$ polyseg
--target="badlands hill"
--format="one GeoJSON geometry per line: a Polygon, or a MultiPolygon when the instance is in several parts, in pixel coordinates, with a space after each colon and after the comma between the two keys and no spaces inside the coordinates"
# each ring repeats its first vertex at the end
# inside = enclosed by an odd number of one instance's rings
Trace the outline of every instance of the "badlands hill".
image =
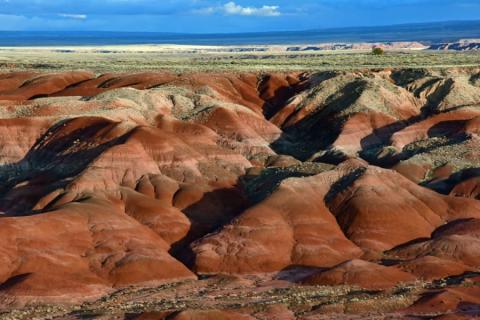
{"type": "Polygon", "coordinates": [[[456,69],[399,69],[302,73],[113,73],[98,75],[85,71],[56,73],[12,72],[0,74],[0,283],[0,303],[5,317],[29,319],[46,315],[72,319],[102,314],[128,319],[313,319],[350,317],[355,314],[412,318],[436,316],[466,318],[478,315],[480,262],[480,68],[456,69]]]}

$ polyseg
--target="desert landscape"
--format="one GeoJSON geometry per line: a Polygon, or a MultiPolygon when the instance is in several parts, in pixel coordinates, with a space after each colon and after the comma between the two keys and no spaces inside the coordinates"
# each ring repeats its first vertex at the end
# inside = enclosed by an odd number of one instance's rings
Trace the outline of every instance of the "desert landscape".
{"type": "Polygon", "coordinates": [[[373,56],[370,51],[314,52],[208,52],[150,51],[126,46],[121,50],[93,48],[73,52],[57,49],[3,48],[0,52],[0,239],[0,319],[304,319],[470,319],[480,316],[480,56],[477,52],[436,52],[429,50],[392,50],[381,56],[373,56]]]}
{"type": "Polygon", "coordinates": [[[193,72],[224,72],[228,73],[249,72],[305,72],[399,68],[423,68],[476,67],[480,65],[479,50],[457,50],[450,48],[458,43],[438,44],[435,50],[417,43],[409,43],[375,44],[343,44],[341,48],[333,49],[334,44],[325,45],[324,49],[317,50],[319,45],[304,45],[226,46],[160,45],[75,46],[45,47],[0,47],[0,70],[5,72],[22,71],[34,71],[46,73],[77,70],[87,70],[98,75],[106,73],[122,73],[164,71],[176,73],[193,72]],[[372,57],[371,50],[377,46],[384,48],[389,54],[372,57]]]}

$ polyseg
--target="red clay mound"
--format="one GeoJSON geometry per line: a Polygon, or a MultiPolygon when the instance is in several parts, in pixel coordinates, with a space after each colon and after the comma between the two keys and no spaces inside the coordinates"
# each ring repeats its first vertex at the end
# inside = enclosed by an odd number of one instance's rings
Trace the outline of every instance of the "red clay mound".
{"type": "Polygon", "coordinates": [[[450,195],[460,197],[464,197],[468,198],[479,199],[480,197],[480,177],[471,177],[461,182],[454,186],[454,187],[450,193],[450,195]]]}
{"type": "Polygon", "coordinates": [[[14,72],[10,73],[0,74],[0,84],[1,92],[6,92],[14,90],[20,87],[24,82],[33,78],[36,74],[32,72],[14,72]]]}
{"type": "Polygon", "coordinates": [[[472,199],[467,211],[461,206],[468,200],[442,196],[432,191],[418,186],[395,172],[372,167],[364,167],[360,162],[347,162],[338,167],[336,171],[328,172],[309,178],[285,180],[271,196],[242,214],[238,219],[218,233],[203,239],[195,245],[197,271],[210,273],[218,269],[227,272],[271,271],[292,265],[327,267],[351,258],[355,247],[349,246],[339,228],[345,233],[346,237],[370,254],[375,256],[383,251],[415,239],[429,236],[434,229],[447,221],[468,217],[477,217],[480,213],[480,205],[472,199]],[[280,240],[269,241],[274,238],[274,234],[281,234],[280,240]],[[328,246],[326,240],[321,234],[329,234],[328,246]]]}
{"type": "Polygon", "coordinates": [[[346,260],[360,256],[363,252],[346,238],[339,227],[334,217],[326,207],[322,196],[328,192],[331,174],[325,173],[310,178],[294,179],[285,180],[271,196],[241,214],[237,219],[217,233],[213,234],[202,239],[192,247],[195,254],[195,271],[202,273],[226,272],[231,273],[268,272],[277,271],[292,265],[300,265],[324,267],[332,266],[346,260]]]}
{"type": "Polygon", "coordinates": [[[361,260],[351,260],[334,267],[330,270],[324,271],[309,277],[302,282],[309,285],[327,285],[331,286],[340,285],[349,285],[356,286],[367,289],[389,289],[401,283],[413,282],[417,279],[410,274],[391,267],[387,267],[361,260]]]}
{"type": "MultiPolygon", "coordinates": [[[[11,88],[15,85],[8,83],[5,87],[1,86],[0,95],[0,100],[27,100],[36,97],[48,96],[64,89],[68,87],[94,78],[94,74],[90,72],[73,72],[58,74],[32,76],[24,81],[23,83],[15,88],[11,88]]],[[[10,80],[18,84],[15,78],[10,80]]],[[[23,78],[25,74],[20,74],[19,77],[23,78]]]]}
{"type": "Polygon", "coordinates": [[[431,315],[446,313],[458,313],[460,319],[464,316],[474,318],[478,317],[480,314],[478,307],[480,303],[480,287],[472,287],[470,288],[450,288],[426,293],[425,295],[409,308],[405,312],[409,314],[433,314],[431,315]]]}
{"type": "Polygon", "coordinates": [[[229,311],[211,310],[204,311],[198,310],[200,311],[185,311],[181,312],[176,315],[169,316],[170,319],[175,320],[250,320],[257,319],[252,316],[233,311],[229,311]]]}
{"type": "Polygon", "coordinates": [[[308,75],[304,74],[292,74],[285,76],[278,74],[265,75],[259,85],[260,96],[265,102],[264,109],[264,113],[267,118],[270,118],[288,104],[289,100],[293,98],[295,95],[308,88],[309,85],[308,80],[308,75]]]}
{"type": "Polygon", "coordinates": [[[437,193],[419,186],[393,171],[370,167],[368,169],[354,172],[338,181],[336,186],[339,190],[329,201],[329,208],[335,215],[340,225],[349,239],[365,250],[376,252],[380,252],[415,239],[429,236],[434,229],[447,221],[469,217],[480,217],[480,204],[475,201],[471,201],[466,205],[468,199],[461,199],[443,196],[437,193]]]}
{"type": "Polygon", "coordinates": [[[308,75],[295,73],[289,74],[271,74],[263,77],[254,73],[240,74],[219,73],[201,74],[189,74],[179,75],[168,72],[152,72],[127,74],[105,74],[95,77],[93,73],[83,72],[75,72],[45,75],[25,72],[0,74],[0,100],[27,100],[34,97],[94,96],[107,91],[128,87],[142,90],[165,86],[186,88],[197,91],[215,95],[225,102],[235,103],[246,107],[259,114],[272,112],[271,109],[280,109],[292,97],[308,86],[308,75]]]}
{"type": "Polygon", "coordinates": [[[147,89],[165,84],[174,80],[176,76],[169,73],[160,73],[157,72],[153,73],[123,74],[105,74],[93,79],[75,84],[53,94],[52,96],[94,96],[100,93],[110,90],[127,87],[139,89],[147,89]]]}
{"type": "Polygon", "coordinates": [[[468,271],[473,271],[473,268],[467,266],[462,263],[451,260],[443,259],[432,256],[425,256],[409,261],[403,262],[396,266],[401,270],[410,273],[417,277],[418,279],[427,280],[434,280],[446,278],[452,276],[456,276],[461,275],[468,271]]]}
{"type": "Polygon", "coordinates": [[[467,125],[471,119],[477,118],[480,114],[479,110],[471,109],[460,109],[432,116],[424,120],[407,127],[393,134],[391,141],[392,145],[397,148],[401,148],[413,142],[426,139],[431,136],[445,136],[454,135],[463,132],[471,132],[474,127],[473,122],[471,125],[467,125]]]}
{"type": "Polygon", "coordinates": [[[41,215],[20,218],[4,218],[0,227],[3,246],[1,278],[4,283],[2,294],[20,297],[41,296],[48,300],[72,302],[104,294],[113,288],[137,283],[177,279],[196,278],[189,270],[169,255],[167,251],[169,247],[165,241],[147,227],[142,225],[122,212],[120,207],[105,200],[86,200],[82,202],[68,204],[57,210],[41,215]]]}
{"type": "Polygon", "coordinates": [[[394,130],[396,119],[383,113],[373,112],[367,113],[358,113],[349,118],[343,126],[341,132],[336,140],[333,144],[334,147],[341,150],[347,154],[354,154],[363,149],[380,144],[387,139],[394,130]],[[377,130],[389,126],[391,124],[393,128],[390,130],[377,130]]]}
{"type": "Polygon", "coordinates": [[[468,266],[475,267],[480,265],[479,253],[480,251],[480,219],[461,219],[450,223],[437,229],[432,235],[431,239],[399,247],[389,252],[390,255],[407,259],[427,256],[434,256],[439,258],[451,260],[460,262],[468,266]]]}

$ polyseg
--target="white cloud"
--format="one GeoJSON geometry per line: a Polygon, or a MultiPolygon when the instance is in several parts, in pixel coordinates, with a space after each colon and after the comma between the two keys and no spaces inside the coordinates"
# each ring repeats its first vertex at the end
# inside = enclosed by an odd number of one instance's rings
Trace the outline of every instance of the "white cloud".
{"type": "Polygon", "coordinates": [[[204,14],[222,13],[226,15],[254,16],[280,16],[281,14],[279,6],[265,5],[258,7],[241,6],[232,1],[227,3],[222,6],[214,7],[208,7],[194,11],[197,13],[204,14]]]}
{"type": "Polygon", "coordinates": [[[85,20],[87,19],[87,15],[83,14],[67,14],[64,13],[57,15],[63,18],[65,18],[77,20],[85,20]]]}
{"type": "Polygon", "coordinates": [[[235,15],[243,15],[248,16],[252,15],[265,16],[278,16],[282,14],[279,11],[279,6],[269,6],[265,5],[261,7],[243,7],[238,5],[234,2],[229,2],[223,6],[224,10],[226,14],[235,15]]]}

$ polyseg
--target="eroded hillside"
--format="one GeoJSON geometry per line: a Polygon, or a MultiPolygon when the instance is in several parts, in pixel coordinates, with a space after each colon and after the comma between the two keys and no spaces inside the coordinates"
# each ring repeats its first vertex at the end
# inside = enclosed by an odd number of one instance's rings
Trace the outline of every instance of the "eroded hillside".
{"type": "Polygon", "coordinates": [[[29,318],[39,310],[10,311],[27,305],[52,304],[51,315],[80,317],[83,309],[96,314],[136,314],[142,319],[218,319],[269,319],[275,314],[287,319],[313,319],[349,313],[404,316],[453,314],[468,317],[478,313],[479,297],[480,231],[480,69],[400,69],[374,71],[299,73],[187,73],[96,74],[84,71],[49,74],[15,72],[0,74],[0,244],[0,294],[5,317],[29,318]],[[177,304],[180,295],[168,292],[165,283],[176,287],[185,301],[177,304]],[[273,305],[262,311],[259,306],[273,305]]]}

